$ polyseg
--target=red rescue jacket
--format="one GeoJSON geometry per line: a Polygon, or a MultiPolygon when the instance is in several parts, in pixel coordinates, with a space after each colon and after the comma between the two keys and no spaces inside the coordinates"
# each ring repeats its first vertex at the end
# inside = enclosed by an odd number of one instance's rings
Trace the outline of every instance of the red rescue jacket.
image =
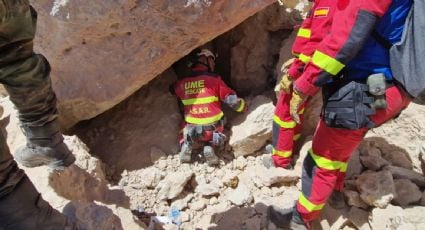
{"type": "MultiPolygon", "coordinates": [[[[231,89],[224,83],[219,75],[207,71],[207,67],[202,66],[198,66],[192,70],[195,72],[194,76],[187,77],[176,82],[174,86],[174,91],[181,101],[184,107],[184,112],[185,122],[197,125],[206,125],[214,123],[220,120],[224,115],[221,109],[221,101],[225,101],[226,98],[231,95],[236,95],[235,91],[231,89]]],[[[238,98],[236,102],[238,107],[234,107],[236,111],[241,112],[245,109],[245,103],[242,99],[238,98]]]]}
{"type": "Polygon", "coordinates": [[[312,96],[319,90],[319,83],[330,79],[338,75],[345,66],[348,63],[358,54],[366,40],[370,37],[375,26],[378,21],[388,10],[393,1],[389,0],[370,0],[366,1],[360,0],[337,0],[336,5],[334,18],[330,30],[326,30],[326,35],[320,43],[318,44],[310,62],[306,66],[303,73],[295,82],[295,86],[301,93],[312,96]]]}

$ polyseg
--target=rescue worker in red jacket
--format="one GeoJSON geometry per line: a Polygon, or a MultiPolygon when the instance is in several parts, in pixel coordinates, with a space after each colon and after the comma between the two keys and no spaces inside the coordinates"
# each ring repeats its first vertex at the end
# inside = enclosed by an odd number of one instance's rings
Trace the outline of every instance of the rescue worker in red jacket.
{"type": "Polygon", "coordinates": [[[221,101],[223,102],[238,112],[244,112],[247,107],[244,100],[238,97],[235,92],[224,83],[219,75],[213,73],[215,68],[215,56],[209,49],[202,49],[197,55],[197,59],[192,68],[192,74],[178,81],[174,85],[174,92],[181,101],[184,107],[184,116],[185,124],[183,130],[183,142],[181,148],[180,157],[181,163],[187,163],[191,161],[192,149],[194,143],[203,143],[203,153],[206,160],[209,165],[215,165],[219,163],[219,160],[215,153],[218,147],[224,145],[225,137],[223,133],[224,125],[224,115],[221,109],[221,101]]]}
{"type": "Polygon", "coordinates": [[[313,140],[312,148],[304,160],[302,179],[302,191],[293,210],[277,210],[271,206],[268,210],[268,218],[277,225],[284,225],[289,222],[291,229],[303,229],[310,228],[312,220],[317,219],[327,200],[333,192],[342,190],[343,182],[347,168],[347,162],[351,154],[358,146],[369,129],[380,125],[398,115],[410,102],[410,98],[401,83],[394,80],[389,63],[389,50],[373,35],[377,33],[393,44],[401,40],[405,20],[411,7],[413,0],[371,0],[367,1],[353,0],[338,0],[336,4],[336,10],[330,31],[318,46],[311,60],[300,77],[294,83],[294,89],[290,103],[290,112],[295,121],[299,122],[298,111],[305,101],[323,87],[324,106],[321,119],[317,127],[313,140]],[[377,84],[383,87],[386,99],[385,103],[376,103],[382,99],[374,97],[372,87],[377,84]]]}
{"type": "Polygon", "coordinates": [[[264,162],[267,167],[272,166],[286,168],[291,168],[293,150],[294,142],[298,141],[301,136],[303,116],[304,110],[307,105],[307,101],[300,106],[298,113],[301,121],[298,123],[293,120],[290,114],[289,104],[292,97],[292,82],[301,76],[304,67],[310,60],[317,46],[327,34],[332,22],[333,15],[335,11],[336,0],[315,0],[313,5],[309,13],[298,31],[297,36],[292,48],[292,52],[296,58],[294,60],[289,69],[282,78],[279,85],[280,91],[273,119],[272,152],[272,158],[264,158],[264,162]]]}

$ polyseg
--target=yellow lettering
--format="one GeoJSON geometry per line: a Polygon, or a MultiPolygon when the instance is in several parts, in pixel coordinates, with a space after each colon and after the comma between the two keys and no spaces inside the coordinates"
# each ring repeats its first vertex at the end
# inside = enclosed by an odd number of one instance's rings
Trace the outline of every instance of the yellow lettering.
{"type": "Polygon", "coordinates": [[[199,82],[198,80],[198,88],[203,88],[204,86],[204,80],[200,80],[199,82]]]}
{"type": "Polygon", "coordinates": [[[200,81],[190,82],[185,82],[185,84],[184,85],[186,90],[190,89],[203,88],[204,88],[205,84],[204,80],[198,80],[200,81]]]}
{"type": "Polygon", "coordinates": [[[196,114],[194,115],[203,114],[210,113],[210,111],[208,107],[203,107],[199,108],[192,108],[190,111],[191,114],[196,114]]]}

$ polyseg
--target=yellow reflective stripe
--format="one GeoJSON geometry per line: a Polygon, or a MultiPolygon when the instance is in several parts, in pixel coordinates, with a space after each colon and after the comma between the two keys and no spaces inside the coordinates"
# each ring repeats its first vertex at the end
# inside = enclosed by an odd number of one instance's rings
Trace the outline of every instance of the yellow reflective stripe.
{"type": "Polygon", "coordinates": [[[311,56],[307,56],[307,55],[301,53],[299,56],[299,60],[306,64],[311,60],[311,56]]]}
{"type": "Polygon", "coordinates": [[[293,51],[292,50],[292,55],[293,55],[298,58],[300,54],[293,51]]]}
{"type": "Polygon", "coordinates": [[[311,202],[306,198],[302,192],[301,191],[298,201],[304,208],[310,212],[317,211],[318,211],[322,210],[325,204],[326,203],[319,204],[315,204],[311,202]]]}
{"type": "Polygon", "coordinates": [[[337,75],[345,66],[344,64],[333,58],[317,50],[316,50],[314,54],[312,59],[312,63],[313,63],[322,69],[329,73],[333,75],[337,75]]]}
{"type": "Polygon", "coordinates": [[[298,37],[309,38],[311,37],[311,30],[309,29],[304,28],[300,28],[298,31],[297,35],[298,37]]]}
{"type": "Polygon", "coordinates": [[[210,124],[215,122],[221,119],[223,116],[224,115],[223,112],[222,112],[217,115],[211,117],[201,118],[196,118],[188,116],[185,119],[185,121],[192,124],[196,124],[201,125],[210,124]]]}
{"type": "Polygon", "coordinates": [[[211,97],[197,98],[181,100],[184,105],[193,105],[206,104],[218,101],[218,97],[212,96],[211,97]]]}
{"type": "Polygon", "coordinates": [[[296,126],[296,122],[295,121],[291,121],[287,122],[286,121],[282,121],[278,116],[274,115],[273,119],[275,123],[277,123],[280,127],[285,128],[289,128],[287,129],[294,128],[296,126]]]}
{"type": "Polygon", "coordinates": [[[338,161],[333,161],[324,157],[319,156],[314,153],[312,149],[310,149],[309,152],[318,167],[323,169],[330,170],[338,170],[342,172],[346,172],[347,168],[347,163],[338,161]]]}
{"type": "Polygon", "coordinates": [[[274,148],[272,150],[272,154],[275,155],[285,158],[288,158],[292,156],[292,151],[279,151],[274,148]]]}
{"type": "Polygon", "coordinates": [[[301,137],[301,134],[297,134],[295,135],[294,135],[293,139],[294,141],[298,141],[301,137]]]}
{"type": "Polygon", "coordinates": [[[236,111],[238,112],[242,112],[244,110],[245,106],[245,102],[242,98],[241,100],[241,103],[239,107],[236,111]]]}

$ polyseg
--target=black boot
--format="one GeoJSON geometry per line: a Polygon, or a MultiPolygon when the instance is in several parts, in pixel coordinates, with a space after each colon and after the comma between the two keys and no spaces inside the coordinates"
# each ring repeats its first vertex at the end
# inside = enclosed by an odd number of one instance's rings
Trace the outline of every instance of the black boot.
{"type": "Polygon", "coordinates": [[[328,201],[328,203],[332,208],[337,209],[343,209],[347,206],[346,205],[343,192],[337,191],[333,191],[333,192],[328,201]]]}
{"type": "Polygon", "coordinates": [[[269,222],[273,223],[276,227],[284,229],[299,230],[307,230],[307,228],[301,218],[297,215],[295,207],[291,209],[278,209],[272,206],[269,206],[267,212],[267,218],[269,222]]]}
{"type": "Polygon", "coordinates": [[[62,170],[75,162],[75,157],[64,143],[62,134],[60,132],[59,121],[55,120],[40,127],[30,126],[23,126],[22,128],[24,133],[27,138],[27,142],[26,146],[19,148],[15,154],[15,159],[25,167],[36,167],[46,165],[55,170],[62,170]]]}
{"type": "Polygon", "coordinates": [[[48,230],[72,230],[77,229],[76,225],[68,220],[65,216],[54,209],[44,200],[34,187],[29,178],[25,176],[22,179],[9,194],[0,198],[0,229],[21,230],[35,230],[39,229],[48,230]]]}

